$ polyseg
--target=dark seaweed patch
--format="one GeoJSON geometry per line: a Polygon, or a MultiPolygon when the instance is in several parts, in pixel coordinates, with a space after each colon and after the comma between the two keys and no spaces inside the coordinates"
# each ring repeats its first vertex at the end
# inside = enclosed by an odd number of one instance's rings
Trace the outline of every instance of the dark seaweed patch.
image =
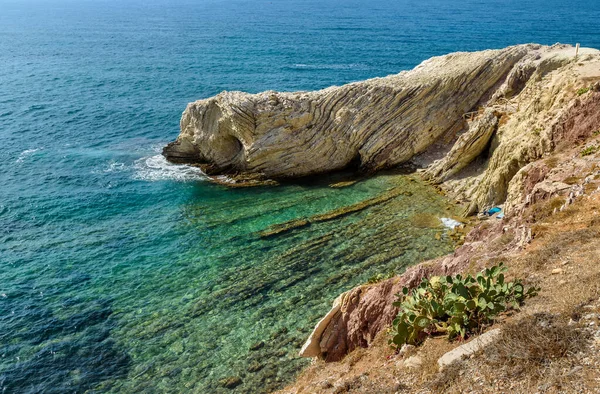
{"type": "Polygon", "coordinates": [[[43,305],[43,299],[38,299],[17,307],[16,302],[12,311],[6,299],[2,308],[5,312],[0,319],[0,325],[5,328],[0,334],[0,356],[2,356],[0,366],[0,392],[12,393],[29,392],[61,393],[80,392],[92,389],[104,380],[126,375],[131,362],[129,356],[121,350],[110,337],[110,331],[112,327],[110,302],[106,300],[95,301],[85,305],[85,309],[66,318],[57,318],[47,306],[43,305]],[[20,356],[22,349],[37,349],[23,361],[20,356]]]}

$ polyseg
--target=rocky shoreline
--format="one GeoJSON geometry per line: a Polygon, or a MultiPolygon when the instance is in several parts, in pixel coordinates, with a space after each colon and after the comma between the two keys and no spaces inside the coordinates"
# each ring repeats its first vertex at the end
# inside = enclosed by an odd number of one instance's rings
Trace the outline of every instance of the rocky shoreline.
{"type": "MultiPolygon", "coordinates": [[[[591,196],[599,188],[596,153],[600,151],[597,138],[600,133],[600,51],[563,45],[545,46],[529,44],[474,53],[456,53],[427,60],[413,70],[395,75],[313,92],[284,93],[266,92],[254,95],[237,92],[224,92],[212,98],[189,104],[181,119],[181,135],[162,152],[172,162],[197,164],[214,177],[226,175],[243,186],[246,177],[256,184],[281,179],[317,175],[350,168],[366,173],[409,163],[418,168],[422,176],[465,205],[465,214],[472,215],[499,204],[504,207],[505,219],[487,221],[475,226],[454,254],[411,267],[402,275],[374,284],[360,286],[341,295],[335,301],[331,310],[318,324],[301,351],[301,355],[331,361],[346,360],[348,353],[372,346],[389,326],[398,312],[391,304],[403,286],[413,287],[425,276],[451,274],[479,269],[498,259],[523,255],[543,223],[531,212],[554,201],[551,213],[561,212],[582,196],[591,196]]],[[[263,236],[268,236],[310,223],[299,222],[268,230],[263,236]]],[[[303,392],[297,385],[285,392],[303,392]]],[[[334,392],[326,385],[319,391],[334,392]]]]}

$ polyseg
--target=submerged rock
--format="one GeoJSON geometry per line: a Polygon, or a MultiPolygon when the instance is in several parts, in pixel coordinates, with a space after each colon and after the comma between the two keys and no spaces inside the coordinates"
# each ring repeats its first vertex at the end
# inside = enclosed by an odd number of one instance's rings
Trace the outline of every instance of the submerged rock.
{"type": "Polygon", "coordinates": [[[253,351],[258,350],[264,347],[265,343],[262,341],[255,343],[250,346],[249,350],[253,351]]]}
{"type": "Polygon", "coordinates": [[[227,377],[220,380],[219,382],[223,387],[227,388],[232,389],[236,387],[242,383],[242,379],[236,376],[230,376],[232,377],[227,377]]]}

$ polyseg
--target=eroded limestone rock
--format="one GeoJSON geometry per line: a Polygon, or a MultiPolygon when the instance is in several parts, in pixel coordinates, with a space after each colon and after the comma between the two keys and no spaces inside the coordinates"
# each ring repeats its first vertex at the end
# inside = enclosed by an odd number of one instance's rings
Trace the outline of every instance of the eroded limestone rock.
{"type": "Polygon", "coordinates": [[[236,92],[224,92],[214,97],[189,104],[181,118],[181,133],[177,140],[165,147],[164,154],[170,160],[176,162],[207,163],[206,169],[212,173],[233,172],[259,173],[267,177],[293,177],[328,172],[356,164],[367,170],[378,170],[405,162],[418,153],[423,151],[444,134],[462,129],[464,121],[462,116],[476,106],[497,84],[502,82],[520,60],[543,48],[538,45],[522,45],[503,49],[469,53],[457,53],[429,59],[410,71],[383,78],[378,78],[313,92],[280,93],[272,91],[255,94],[236,92]]]}
{"type": "Polygon", "coordinates": [[[499,337],[501,333],[500,329],[493,329],[454,349],[446,353],[438,359],[438,364],[440,369],[443,369],[454,363],[474,354],[479,351],[483,350],[487,346],[496,341],[499,337]]]}
{"type": "MultiPolygon", "coordinates": [[[[564,143],[596,131],[599,98],[597,84],[600,79],[600,56],[597,50],[581,48],[576,62],[574,47],[559,45],[550,47],[523,45],[500,50],[452,54],[427,60],[413,70],[390,76],[312,92],[283,93],[266,92],[253,95],[239,92],[224,92],[214,97],[189,104],[182,117],[180,137],[164,149],[165,156],[175,162],[202,163],[207,171],[214,173],[235,172],[270,177],[293,177],[327,172],[357,164],[365,170],[376,170],[401,164],[435,144],[447,142],[443,157],[428,168],[429,173],[455,195],[469,202],[469,213],[505,202],[508,212],[522,201],[522,186],[533,188],[549,169],[540,167],[526,173],[524,167],[564,143]],[[483,156],[485,162],[471,173],[464,174],[473,158],[483,156]],[[475,110],[478,114],[467,124],[462,116],[475,110]],[[579,94],[580,88],[594,86],[588,93],[579,94]]],[[[398,312],[392,304],[402,287],[416,285],[424,275],[453,274],[469,266],[470,252],[478,247],[470,234],[462,250],[434,265],[419,265],[408,270],[404,275],[370,286],[357,287],[339,297],[328,315],[319,322],[301,353],[308,357],[320,356],[329,361],[338,360],[357,347],[367,347],[378,332],[389,326],[398,312]]],[[[519,227],[515,245],[521,239],[531,239],[531,232],[519,227]]]]}
{"type": "Polygon", "coordinates": [[[470,53],[456,53],[427,60],[412,70],[395,75],[312,92],[281,93],[272,91],[255,94],[224,92],[214,97],[189,104],[181,118],[181,132],[177,140],[165,147],[163,153],[172,162],[198,164],[209,174],[227,173],[254,179],[295,177],[328,172],[356,165],[367,172],[402,164],[422,152],[433,150],[439,153],[427,170],[428,175],[456,197],[470,203],[466,213],[471,214],[507,200],[510,182],[520,169],[553,149],[559,132],[562,114],[576,104],[578,89],[600,81],[600,56],[597,50],[582,47],[575,62],[575,47],[557,44],[551,47],[529,44],[502,49],[470,53]],[[481,157],[477,170],[468,164],[481,157]]]}
{"type": "Polygon", "coordinates": [[[427,174],[437,182],[441,182],[447,179],[451,176],[457,173],[468,165],[476,158],[487,148],[491,138],[498,124],[498,118],[492,109],[488,108],[480,118],[470,124],[468,130],[460,136],[448,154],[443,158],[433,163],[427,170],[427,174]]]}

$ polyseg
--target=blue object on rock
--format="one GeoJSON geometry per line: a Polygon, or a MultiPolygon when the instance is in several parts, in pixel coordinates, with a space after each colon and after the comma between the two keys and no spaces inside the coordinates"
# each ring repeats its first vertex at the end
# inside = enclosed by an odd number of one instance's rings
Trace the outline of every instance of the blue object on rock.
{"type": "Polygon", "coordinates": [[[497,207],[495,207],[485,212],[484,213],[489,216],[493,216],[492,215],[501,211],[501,208],[497,207]]]}

